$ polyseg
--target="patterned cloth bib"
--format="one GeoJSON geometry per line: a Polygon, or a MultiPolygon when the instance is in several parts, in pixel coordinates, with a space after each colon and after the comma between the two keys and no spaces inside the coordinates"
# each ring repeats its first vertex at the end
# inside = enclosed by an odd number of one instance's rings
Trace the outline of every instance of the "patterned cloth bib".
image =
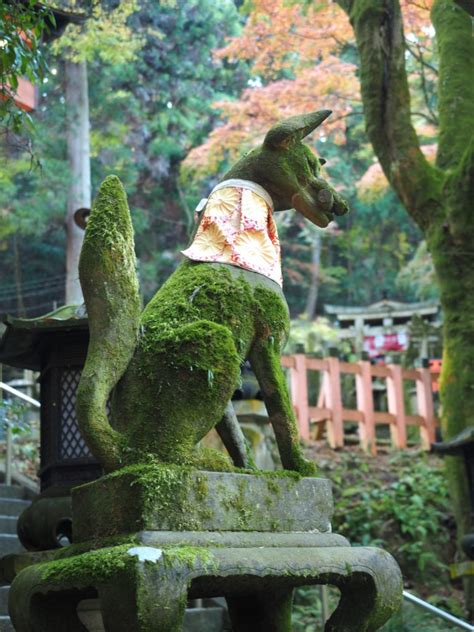
{"type": "Polygon", "coordinates": [[[276,225],[272,216],[273,206],[271,198],[265,190],[254,182],[234,179],[222,182],[214,188],[205,205],[202,219],[191,246],[181,253],[195,261],[227,263],[262,274],[282,286],[280,247],[276,225]]]}

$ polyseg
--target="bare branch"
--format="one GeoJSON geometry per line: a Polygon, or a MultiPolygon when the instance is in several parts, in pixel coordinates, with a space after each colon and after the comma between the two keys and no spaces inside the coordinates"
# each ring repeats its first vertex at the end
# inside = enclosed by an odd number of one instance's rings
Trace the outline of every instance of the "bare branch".
{"type": "Polygon", "coordinates": [[[439,73],[437,68],[425,60],[419,45],[417,45],[418,49],[417,53],[410,44],[409,42],[405,37],[405,45],[407,49],[414,58],[423,66],[430,69],[437,77],[439,73]]]}
{"type": "Polygon", "coordinates": [[[439,126],[439,120],[436,118],[432,118],[430,114],[425,112],[416,111],[412,111],[411,114],[413,116],[417,116],[423,118],[429,123],[435,126],[439,126]]]}
{"type": "Polygon", "coordinates": [[[433,67],[424,61],[423,53],[420,46],[417,44],[418,51],[417,55],[410,51],[413,55],[420,63],[420,73],[421,87],[425,104],[429,112],[432,121],[437,127],[439,124],[437,113],[433,109],[431,105],[430,97],[428,89],[428,84],[425,72],[425,66],[431,68],[433,67]]]}

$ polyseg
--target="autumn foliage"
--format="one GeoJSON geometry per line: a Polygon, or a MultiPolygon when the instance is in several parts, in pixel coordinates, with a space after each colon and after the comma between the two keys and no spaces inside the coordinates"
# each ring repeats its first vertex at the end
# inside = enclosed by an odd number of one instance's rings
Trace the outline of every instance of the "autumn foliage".
{"type": "MultiPolygon", "coordinates": [[[[239,37],[230,38],[227,45],[215,53],[215,57],[232,62],[240,60],[250,62],[254,77],[238,101],[217,101],[213,106],[219,110],[222,123],[214,129],[204,144],[192,150],[184,163],[184,168],[197,176],[215,172],[223,160],[233,161],[245,150],[260,142],[268,128],[281,118],[322,108],[332,109],[334,114],[316,134],[330,137],[335,143],[343,143],[345,139],[346,119],[355,112],[361,113],[360,91],[355,62],[353,31],[346,14],[336,3],[325,0],[308,4],[279,0],[254,0],[243,5],[249,16],[239,37]]],[[[417,76],[430,70],[418,67],[431,56],[432,27],[428,17],[432,0],[402,0],[406,31],[412,41],[413,55],[413,82],[418,81],[417,76]]],[[[436,131],[432,121],[422,112],[418,123],[430,126],[430,137],[436,131]]],[[[370,183],[370,174],[362,186],[370,183]]],[[[381,182],[384,176],[378,168],[381,182]]]]}

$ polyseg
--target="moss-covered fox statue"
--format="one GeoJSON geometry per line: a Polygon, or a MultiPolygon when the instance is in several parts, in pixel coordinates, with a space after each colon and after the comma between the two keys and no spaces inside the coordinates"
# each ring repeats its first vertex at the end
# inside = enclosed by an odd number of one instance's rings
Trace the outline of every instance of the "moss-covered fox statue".
{"type": "MultiPolygon", "coordinates": [[[[89,318],[90,340],[87,358],[77,394],[77,412],[80,429],[91,450],[107,472],[151,457],[167,463],[193,464],[195,445],[216,425],[236,465],[247,465],[244,443],[229,402],[239,379],[241,363],[248,358],[257,378],[276,437],[283,466],[304,475],[314,474],[314,465],[304,459],[299,445],[297,428],[284,376],[280,367],[280,353],[288,332],[289,322],[287,305],[279,284],[263,275],[228,263],[184,260],[142,312],[135,269],[133,230],[125,193],[117,177],[111,175],[102,183],[88,222],[80,262],[80,278],[89,318]],[[112,392],[111,426],[105,407],[112,392]]],[[[319,175],[321,161],[300,141],[329,116],[330,111],[324,110],[284,120],[269,130],[263,144],[239,160],[223,178],[262,187],[271,199],[274,211],[294,208],[318,226],[326,227],[333,217],[348,212],[347,204],[319,175]]]]}

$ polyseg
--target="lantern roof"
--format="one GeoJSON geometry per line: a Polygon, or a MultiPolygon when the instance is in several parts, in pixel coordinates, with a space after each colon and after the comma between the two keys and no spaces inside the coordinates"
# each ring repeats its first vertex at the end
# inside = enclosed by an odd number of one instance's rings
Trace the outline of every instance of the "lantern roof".
{"type": "Polygon", "coordinates": [[[39,8],[42,7],[47,7],[54,16],[54,22],[48,19],[48,28],[42,33],[42,38],[45,43],[49,43],[51,41],[60,37],[69,23],[78,24],[83,24],[90,15],[90,14],[84,6],[74,10],[63,7],[61,2],[53,2],[46,4],[43,2],[37,2],[34,6],[39,8]]]}
{"type": "Polygon", "coordinates": [[[25,369],[40,370],[41,366],[40,346],[45,337],[55,333],[88,330],[88,321],[84,305],[66,305],[44,315],[34,318],[18,318],[8,315],[3,318],[6,329],[0,340],[0,362],[14,367],[25,369]]]}

